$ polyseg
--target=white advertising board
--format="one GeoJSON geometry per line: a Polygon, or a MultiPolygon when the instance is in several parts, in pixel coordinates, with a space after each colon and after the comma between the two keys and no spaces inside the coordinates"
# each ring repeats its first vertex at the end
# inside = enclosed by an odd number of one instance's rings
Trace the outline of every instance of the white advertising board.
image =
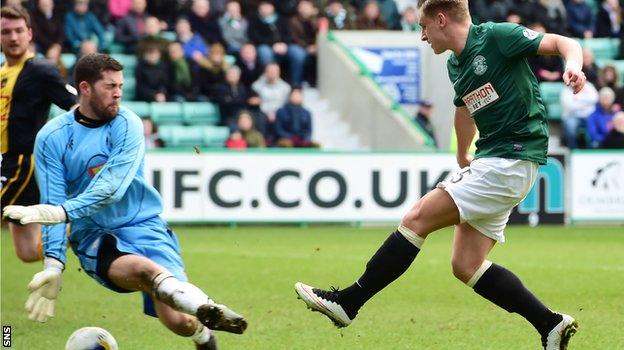
{"type": "Polygon", "coordinates": [[[405,153],[352,153],[228,152],[203,154],[171,153],[150,153],[146,155],[145,176],[160,192],[163,198],[164,218],[173,222],[342,222],[347,221],[398,222],[417,200],[457,168],[454,155],[434,154],[424,155],[405,153]]]}
{"type": "Polygon", "coordinates": [[[624,223],[624,151],[615,151],[611,152],[574,152],[571,157],[569,171],[570,179],[570,199],[571,205],[570,216],[573,221],[614,221],[624,223]]]}

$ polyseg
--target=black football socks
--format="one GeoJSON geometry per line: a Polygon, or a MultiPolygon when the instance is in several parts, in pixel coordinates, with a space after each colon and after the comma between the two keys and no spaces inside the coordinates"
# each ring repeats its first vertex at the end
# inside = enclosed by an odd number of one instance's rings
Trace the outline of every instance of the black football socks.
{"type": "Polygon", "coordinates": [[[544,337],[562,320],[562,316],[550,310],[525,287],[517,276],[503,267],[485,260],[481,269],[479,269],[475,275],[481,274],[481,276],[474,276],[467,284],[473,288],[475,292],[498,306],[511,313],[518,313],[530,322],[540,334],[544,337]],[[473,281],[476,277],[477,281],[473,281]]]}
{"type": "Polygon", "coordinates": [[[413,231],[401,225],[399,228],[390,235],[367,264],[365,271],[358,281],[347,288],[339,292],[338,297],[339,302],[349,317],[353,319],[362,305],[377,293],[399,277],[408,269],[420,250],[424,239],[416,235],[413,231]]]}

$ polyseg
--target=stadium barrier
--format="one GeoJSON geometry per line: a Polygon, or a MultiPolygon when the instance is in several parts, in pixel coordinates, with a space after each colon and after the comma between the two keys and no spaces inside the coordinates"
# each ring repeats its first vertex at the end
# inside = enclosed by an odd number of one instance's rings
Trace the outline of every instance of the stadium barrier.
{"type": "Polygon", "coordinates": [[[611,151],[603,150],[578,150],[572,152],[568,171],[569,184],[568,188],[569,198],[569,208],[568,215],[571,223],[588,222],[607,222],[624,225],[624,150],[615,150],[611,151]]]}
{"type": "MultiPolygon", "coordinates": [[[[199,153],[156,151],[147,153],[145,177],[162,193],[165,219],[175,223],[397,223],[418,199],[458,169],[453,154],[442,153],[388,152],[324,152],[300,150],[248,150],[244,152],[216,151],[199,153]]],[[[512,211],[510,223],[535,225],[539,223],[553,224],[574,223],[588,220],[624,224],[624,151],[604,152],[576,151],[571,156],[571,166],[566,154],[550,156],[547,165],[540,167],[536,184],[521,204],[512,211]]]]}

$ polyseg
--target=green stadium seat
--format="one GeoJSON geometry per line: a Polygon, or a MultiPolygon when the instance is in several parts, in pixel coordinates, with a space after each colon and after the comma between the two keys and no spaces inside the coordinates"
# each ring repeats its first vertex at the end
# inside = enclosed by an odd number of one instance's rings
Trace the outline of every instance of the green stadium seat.
{"type": "Polygon", "coordinates": [[[108,50],[110,53],[111,54],[123,54],[125,51],[125,46],[122,44],[115,42],[114,42],[109,45],[108,50]]]}
{"type": "Polygon", "coordinates": [[[204,146],[209,147],[224,147],[225,141],[228,139],[230,132],[229,128],[224,126],[203,126],[204,140],[204,146]]]}
{"type": "Polygon", "coordinates": [[[154,102],[150,104],[151,108],[151,116],[154,122],[159,125],[171,124],[176,125],[183,125],[183,120],[182,105],[177,102],[154,102]]]}
{"type": "Polygon", "coordinates": [[[542,99],[547,111],[549,119],[560,119],[562,109],[560,103],[560,97],[561,91],[565,88],[565,84],[561,82],[541,82],[540,85],[540,92],[542,99]]]}
{"type": "Polygon", "coordinates": [[[561,104],[557,102],[558,103],[554,103],[547,105],[546,106],[547,112],[547,116],[549,120],[560,120],[562,115],[562,108],[561,104]]]}
{"type": "Polygon", "coordinates": [[[591,50],[593,53],[596,61],[601,60],[609,59],[613,59],[617,56],[619,47],[619,39],[615,38],[589,38],[581,41],[582,46],[591,50]]]}
{"type": "Polygon", "coordinates": [[[149,102],[139,101],[126,101],[121,104],[135,113],[140,117],[147,116],[151,116],[151,109],[150,104],[149,102]]]}
{"type": "Polygon", "coordinates": [[[540,92],[542,99],[545,104],[559,103],[561,91],[565,88],[565,84],[562,82],[543,82],[539,84],[540,88],[540,92]]]}
{"type": "Polygon", "coordinates": [[[194,147],[201,147],[203,144],[203,131],[198,127],[188,127],[180,125],[161,125],[158,130],[159,137],[163,140],[166,148],[186,148],[190,150],[194,147]]]}
{"type": "Polygon", "coordinates": [[[124,76],[134,75],[134,71],[138,62],[137,63],[137,58],[135,55],[125,54],[121,54],[117,53],[115,54],[111,54],[112,57],[121,63],[124,67],[124,76]]]}
{"type": "Polygon", "coordinates": [[[229,136],[229,128],[225,127],[211,126],[194,126],[172,125],[163,125],[159,127],[159,137],[165,142],[165,147],[170,148],[188,149],[190,150],[194,147],[224,147],[225,142],[229,136]]]}
{"type": "Polygon", "coordinates": [[[129,75],[125,75],[124,78],[124,82],[122,87],[123,93],[123,99],[127,101],[130,101],[134,100],[136,93],[136,81],[134,76],[133,75],[127,76],[129,75]]]}
{"type": "Polygon", "coordinates": [[[54,104],[52,104],[49,112],[48,117],[50,119],[54,118],[57,116],[66,112],[65,110],[61,108],[54,104]]]}
{"type": "Polygon", "coordinates": [[[159,36],[171,42],[176,41],[177,37],[177,35],[175,31],[162,31],[159,36]]]}
{"type": "Polygon", "coordinates": [[[232,55],[226,55],[225,57],[225,61],[230,67],[234,65],[235,65],[236,61],[236,57],[232,55]]]}
{"type": "Polygon", "coordinates": [[[62,53],[60,59],[64,66],[68,69],[74,66],[75,63],[77,59],[76,55],[72,53],[62,53]]]}
{"type": "Polygon", "coordinates": [[[219,111],[217,106],[209,102],[183,102],[182,104],[184,123],[190,125],[215,125],[219,122],[220,116],[219,111]]]}

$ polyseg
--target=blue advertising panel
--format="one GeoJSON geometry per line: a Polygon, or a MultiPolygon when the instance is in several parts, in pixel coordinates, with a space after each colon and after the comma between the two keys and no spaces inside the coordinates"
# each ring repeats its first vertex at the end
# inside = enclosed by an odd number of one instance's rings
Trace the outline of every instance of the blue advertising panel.
{"type": "Polygon", "coordinates": [[[409,105],[419,104],[420,98],[420,50],[417,48],[390,48],[352,47],[353,53],[370,71],[375,81],[388,93],[397,101],[402,104],[409,105]]]}

